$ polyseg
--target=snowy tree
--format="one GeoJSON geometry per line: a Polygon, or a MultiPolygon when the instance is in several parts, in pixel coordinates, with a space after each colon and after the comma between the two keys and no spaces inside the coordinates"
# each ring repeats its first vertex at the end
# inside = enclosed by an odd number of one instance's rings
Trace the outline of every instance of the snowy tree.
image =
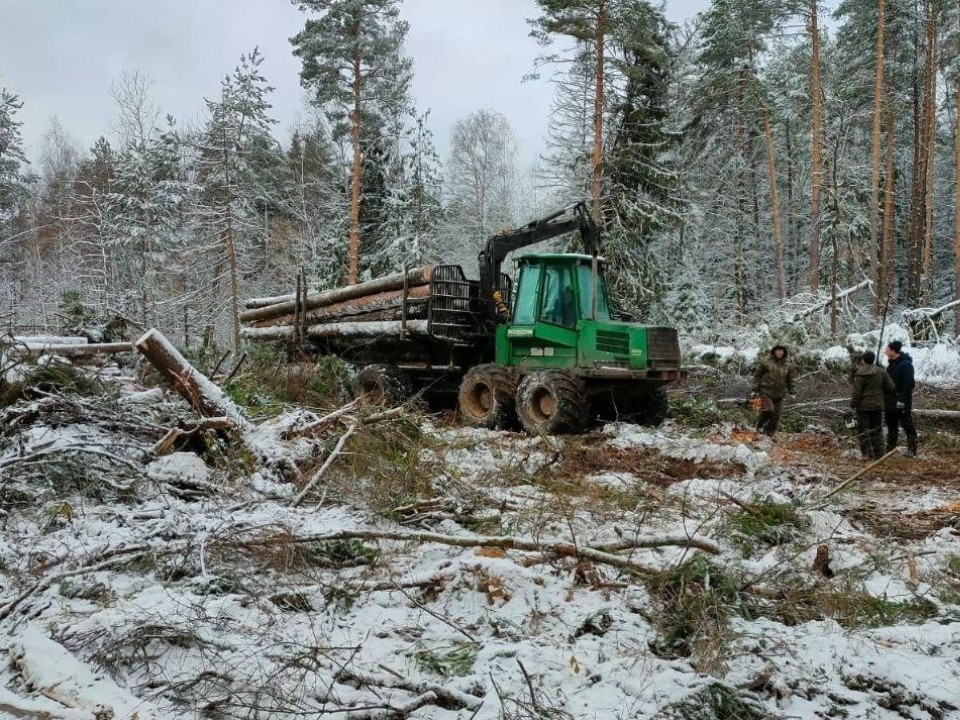
{"type": "Polygon", "coordinates": [[[518,172],[516,164],[517,147],[513,132],[505,116],[492,110],[481,109],[456,122],[452,132],[450,156],[447,165],[448,179],[446,196],[447,208],[445,243],[451,259],[468,267],[475,266],[477,254],[488,237],[506,227],[513,227],[517,221],[514,204],[518,172]]]}
{"type": "Polygon", "coordinates": [[[27,163],[23,150],[20,128],[22,123],[16,119],[17,112],[21,109],[23,104],[16,95],[11,94],[5,88],[0,88],[0,226],[9,221],[17,207],[24,201],[27,195],[27,188],[24,178],[23,168],[27,163]]]}
{"type": "Polygon", "coordinates": [[[239,296],[243,257],[253,246],[260,231],[259,216],[256,209],[256,160],[261,159],[265,148],[274,145],[269,130],[274,121],[267,114],[270,107],[267,97],[272,90],[260,72],[263,56],[255,48],[250,54],[242,56],[238,67],[222,81],[220,99],[206,101],[208,117],[206,124],[197,139],[198,161],[198,182],[201,187],[199,211],[205,228],[214,235],[223,253],[216,262],[213,281],[215,297],[219,295],[222,268],[225,263],[229,284],[227,292],[234,349],[240,346],[239,296]]]}
{"type": "Polygon", "coordinates": [[[320,17],[308,19],[303,30],[292,39],[294,54],[302,60],[301,84],[313,93],[313,102],[324,110],[332,125],[336,142],[349,136],[352,159],[350,166],[350,215],[347,282],[356,283],[360,266],[361,225],[364,173],[367,160],[363,151],[376,152],[378,138],[386,119],[404,112],[411,76],[411,61],[403,55],[403,42],[409,25],[399,18],[399,0],[293,0],[300,8],[318,13],[320,17]]]}

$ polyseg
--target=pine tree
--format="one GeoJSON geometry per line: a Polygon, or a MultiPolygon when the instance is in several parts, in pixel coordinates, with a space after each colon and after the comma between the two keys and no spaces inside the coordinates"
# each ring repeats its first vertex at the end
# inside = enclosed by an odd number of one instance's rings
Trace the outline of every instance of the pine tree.
{"type": "Polygon", "coordinates": [[[412,69],[411,61],[403,56],[403,42],[409,25],[399,18],[399,0],[293,0],[300,7],[320,14],[319,18],[307,20],[304,29],[293,38],[294,54],[302,59],[301,84],[313,93],[313,103],[325,111],[333,127],[334,139],[338,141],[348,136],[352,153],[350,177],[350,218],[347,283],[356,283],[360,266],[361,227],[365,162],[364,150],[373,151],[377,146],[377,137],[386,119],[402,112],[406,104],[412,69]]]}

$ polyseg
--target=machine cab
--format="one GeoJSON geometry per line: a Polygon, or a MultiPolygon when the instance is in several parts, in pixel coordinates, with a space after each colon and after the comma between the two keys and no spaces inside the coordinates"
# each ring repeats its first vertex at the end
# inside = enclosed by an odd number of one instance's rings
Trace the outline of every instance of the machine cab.
{"type": "Polygon", "coordinates": [[[575,331],[579,320],[609,320],[610,316],[604,280],[599,267],[596,276],[596,308],[594,313],[594,279],[593,258],[587,255],[567,254],[534,254],[518,258],[519,274],[511,321],[512,326],[534,326],[537,322],[575,331]]]}

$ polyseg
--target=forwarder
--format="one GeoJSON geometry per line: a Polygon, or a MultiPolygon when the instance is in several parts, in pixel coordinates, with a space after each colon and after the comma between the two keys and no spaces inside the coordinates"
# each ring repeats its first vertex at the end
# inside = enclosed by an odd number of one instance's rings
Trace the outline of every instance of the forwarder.
{"type": "Polygon", "coordinates": [[[530,433],[562,434],[582,432],[596,417],[623,418],[658,426],[667,415],[666,385],[682,378],[677,330],[614,320],[609,306],[600,253],[600,232],[582,202],[525,225],[490,237],[478,257],[480,280],[468,280],[460,265],[435,265],[325,293],[270,298],[278,303],[264,307],[264,301],[250,301],[242,319],[257,321],[243,333],[252,340],[299,340],[316,353],[335,354],[359,366],[355,392],[383,402],[400,403],[418,391],[456,391],[460,415],[468,424],[488,428],[512,428],[519,424],[530,433]],[[535,253],[518,258],[517,287],[500,269],[509,253],[572,232],[578,232],[585,253],[535,253]],[[285,317],[294,324],[281,325],[285,317]]]}

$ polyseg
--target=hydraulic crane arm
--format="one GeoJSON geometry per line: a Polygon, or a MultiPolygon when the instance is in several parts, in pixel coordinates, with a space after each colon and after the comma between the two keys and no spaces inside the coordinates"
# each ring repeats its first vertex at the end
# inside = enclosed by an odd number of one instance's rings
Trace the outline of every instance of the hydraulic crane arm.
{"type": "Polygon", "coordinates": [[[502,264],[508,254],[516,250],[574,231],[578,231],[586,253],[596,256],[600,251],[600,232],[584,202],[579,202],[515,229],[506,231],[490,237],[478,257],[481,299],[491,304],[496,290],[502,264]]]}

